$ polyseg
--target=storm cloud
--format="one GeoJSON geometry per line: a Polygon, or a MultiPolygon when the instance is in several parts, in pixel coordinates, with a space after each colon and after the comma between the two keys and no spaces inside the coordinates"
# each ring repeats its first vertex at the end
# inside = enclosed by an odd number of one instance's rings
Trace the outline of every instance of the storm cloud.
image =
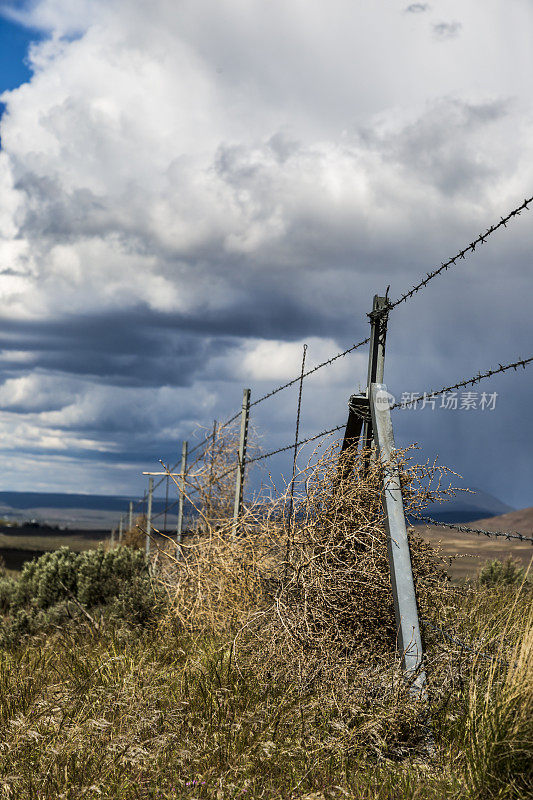
{"type": "MultiPolygon", "coordinates": [[[[452,22],[442,22],[428,3],[391,3],[386,8],[350,0],[335,0],[327,12],[305,2],[234,0],[172,3],[113,0],[77,3],[42,0],[6,7],[3,13],[46,34],[30,51],[31,81],[1,96],[6,109],[0,124],[0,287],[3,299],[0,332],[2,446],[13,467],[10,488],[70,489],[129,493],[139,486],[139,473],[159,457],[169,460],[192,430],[234,414],[244,385],[251,385],[254,397],[297,373],[304,341],[311,366],[366,336],[373,293],[398,295],[532,193],[531,51],[525,34],[533,13],[530,3],[517,0],[514,15],[501,16],[498,0],[475,9],[453,0],[446,8],[452,22]],[[54,466],[55,481],[44,475],[46,464],[54,466]]],[[[432,389],[529,352],[531,224],[525,214],[391,316],[386,379],[394,393],[432,389]]],[[[399,441],[421,441],[423,455],[439,452],[469,480],[514,505],[529,505],[529,481],[509,474],[493,453],[521,464],[523,445],[511,433],[531,381],[528,373],[497,382],[502,398],[494,412],[466,415],[403,411],[396,424],[399,441]]],[[[356,352],[310,379],[304,391],[303,435],[343,422],[347,396],[365,382],[365,356],[356,352]]],[[[266,448],[292,436],[295,397],[289,392],[253,412],[266,448]]]]}

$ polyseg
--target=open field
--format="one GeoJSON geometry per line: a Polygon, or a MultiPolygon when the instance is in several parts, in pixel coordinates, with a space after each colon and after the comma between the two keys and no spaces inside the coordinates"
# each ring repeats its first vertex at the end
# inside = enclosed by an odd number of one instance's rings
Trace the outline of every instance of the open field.
{"type": "MultiPolygon", "coordinates": [[[[468,534],[440,527],[427,525],[415,527],[417,531],[432,544],[438,547],[443,557],[447,559],[447,569],[453,581],[475,577],[487,559],[504,560],[510,556],[527,568],[533,555],[533,547],[530,543],[468,534]]],[[[23,563],[37,555],[68,546],[77,553],[92,548],[109,539],[109,530],[75,530],[61,531],[46,527],[22,526],[18,528],[0,528],[0,554],[3,558],[9,571],[18,571],[23,563]]],[[[467,523],[469,527],[498,531],[518,532],[528,536],[533,536],[533,507],[467,523]]]]}
{"type": "Polygon", "coordinates": [[[0,553],[9,572],[18,572],[25,562],[45,552],[50,552],[66,546],[76,552],[81,552],[96,547],[102,542],[109,538],[109,531],[101,530],[74,530],[62,531],[47,527],[23,526],[19,527],[6,527],[0,528],[0,553]]]}
{"type": "MultiPolygon", "coordinates": [[[[499,537],[490,538],[483,535],[470,534],[430,525],[424,526],[416,526],[416,530],[431,543],[436,546],[445,558],[451,559],[447,567],[450,577],[455,581],[476,576],[486,560],[498,559],[503,561],[510,556],[527,569],[533,557],[533,545],[527,542],[499,537]]],[[[467,523],[468,527],[494,531],[517,532],[529,537],[533,536],[533,508],[528,508],[489,518],[467,523]]]]}

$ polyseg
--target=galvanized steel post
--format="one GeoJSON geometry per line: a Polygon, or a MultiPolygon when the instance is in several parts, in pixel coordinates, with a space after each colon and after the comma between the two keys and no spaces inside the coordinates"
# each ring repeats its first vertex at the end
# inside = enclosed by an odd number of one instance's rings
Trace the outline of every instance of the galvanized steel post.
{"type": "Polygon", "coordinates": [[[181,545],[182,539],[183,521],[184,503],[185,481],[187,466],[188,442],[185,440],[182,444],[182,453],[179,483],[179,489],[178,518],[176,532],[176,555],[179,560],[182,554],[181,545]]]}
{"type": "Polygon", "coordinates": [[[395,456],[395,446],[390,411],[389,397],[385,383],[370,383],[370,408],[375,440],[383,465],[383,501],[387,530],[387,542],[397,633],[397,644],[401,655],[404,672],[407,679],[412,680],[411,693],[416,696],[425,692],[425,673],[422,668],[423,660],[423,651],[414,583],[401,488],[399,469],[395,456]]]}
{"type": "Polygon", "coordinates": [[[151,531],[152,511],[153,489],[153,477],[149,475],[148,503],[147,506],[146,526],[146,530],[145,549],[146,556],[148,559],[150,552],[150,541],[151,531]]]}
{"type": "Polygon", "coordinates": [[[233,536],[237,534],[239,519],[242,511],[243,497],[243,489],[245,470],[247,441],[250,405],[250,389],[244,389],[241,414],[241,419],[237,474],[236,481],[233,518],[233,536]]]}

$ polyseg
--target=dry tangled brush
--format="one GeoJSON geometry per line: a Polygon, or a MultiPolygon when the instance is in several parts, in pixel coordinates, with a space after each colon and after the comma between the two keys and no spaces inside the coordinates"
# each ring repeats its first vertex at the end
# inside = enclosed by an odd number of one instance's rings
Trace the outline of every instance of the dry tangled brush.
{"type": "MultiPolygon", "coordinates": [[[[215,632],[231,645],[232,658],[245,669],[251,666],[265,685],[282,681],[293,686],[301,713],[302,703],[308,702],[307,714],[327,713],[349,732],[335,735],[336,746],[351,739],[350,728],[358,714],[357,737],[358,747],[367,735],[381,747],[388,731],[419,728],[411,724],[418,712],[407,702],[396,702],[405,691],[395,647],[395,625],[382,500],[381,463],[373,456],[367,471],[368,454],[345,454],[340,461],[338,442],[317,449],[296,477],[293,505],[290,501],[290,485],[277,492],[270,481],[245,509],[235,532],[230,515],[234,482],[228,483],[213,502],[212,463],[194,465],[194,482],[202,484],[201,497],[210,497],[211,503],[197,502],[198,521],[184,541],[179,558],[170,544],[170,558],[160,560],[159,578],[168,593],[173,617],[189,632],[215,632]]],[[[445,600],[446,577],[438,553],[413,534],[409,535],[418,601],[423,615],[430,607],[433,613],[445,600]]],[[[440,485],[449,471],[432,464],[415,465],[409,451],[399,454],[405,505],[409,512],[423,509],[427,502],[454,490],[440,485]]],[[[231,458],[233,443],[225,451],[226,459],[231,458]]]]}
{"type": "MultiPolygon", "coordinates": [[[[233,482],[215,486],[212,480],[232,451],[232,442],[220,455],[214,471],[212,461],[195,467],[193,481],[202,487],[196,507],[199,515],[193,531],[184,539],[181,558],[163,560],[160,576],[172,600],[172,606],[185,629],[244,632],[261,640],[262,651],[320,653],[320,658],[345,654],[353,658],[384,655],[394,651],[395,629],[382,501],[381,464],[373,457],[368,472],[362,471],[366,456],[347,453],[340,462],[337,443],[314,452],[305,468],[297,475],[292,515],[288,518],[290,486],[277,493],[270,484],[245,509],[236,532],[230,516],[233,482]]],[[[427,464],[423,466],[411,465],[410,452],[399,454],[406,510],[415,511],[448,491],[440,485],[448,470],[427,464]]],[[[422,611],[440,601],[445,577],[438,557],[428,544],[412,535],[411,549],[418,599],[422,611]]]]}

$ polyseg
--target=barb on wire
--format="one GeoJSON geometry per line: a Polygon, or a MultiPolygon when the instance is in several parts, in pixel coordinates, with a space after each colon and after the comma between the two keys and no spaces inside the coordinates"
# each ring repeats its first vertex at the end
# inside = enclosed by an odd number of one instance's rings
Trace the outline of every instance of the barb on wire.
{"type": "MultiPolygon", "coordinates": [[[[250,459],[246,462],[250,464],[257,461],[266,459],[279,453],[294,449],[295,445],[293,443],[264,454],[260,455],[250,459]]],[[[331,429],[323,431],[315,435],[303,440],[297,442],[297,447],[315,440],[319,438],[338,431],[344,429],[345,425],[342,424],[331,429]]]]}
{"type": "Polygon", "coordinates": [[[514,539],[521,541],[527,541],[533,543],[533,537],[527,536],[517,532],[490,531],[451,523],[439,522],[429,517],[417,515],[409,515],[417,522],[421,522],[441,527],[453,529],[466,533],[474,533],[478,535],[484,535],[488,537],[502,537],[509,540],[514,539]]]}
{"type": "Polygon", "coordinates": [[[484,233],[480,235],[466,247],[454,256],[441,264],[439,267],[427,273],[425,278],[391,303],[380,313],[385,313],[391,310],[407,300],[424,287],[434,278],[444,271],[446,271],[459,260],[464,259],[466,254],[470,252],[473,253],[478,245],[484,244],[488,237],[502,226],[506,228],[506,225],[512,218],[521,214],[522,210],[528,210],[529,204],[533,202],[533,197],[529,197],[524,200],[522,204],[510,212],[497,223],[489,227],[484,233]]]}
{"type": "Polygon", "coordinates": [[[448,392],[470,385],[474,385],[484,379],[511,369],[517,370],[521,365],[524,370],[526,365],[533,361],[533,356],[526,359],[521,359],[504,366],[500,365],[495,369],[490,369],[484,373],[479,373],[475,376],[471,378],[443,388],[437,391],[434,391],[408,399],[410,400],[396,402],[391,406],[391,410],[395,408],[405,408],[414,405],[420,401],[427,400],[448,392]]]}

